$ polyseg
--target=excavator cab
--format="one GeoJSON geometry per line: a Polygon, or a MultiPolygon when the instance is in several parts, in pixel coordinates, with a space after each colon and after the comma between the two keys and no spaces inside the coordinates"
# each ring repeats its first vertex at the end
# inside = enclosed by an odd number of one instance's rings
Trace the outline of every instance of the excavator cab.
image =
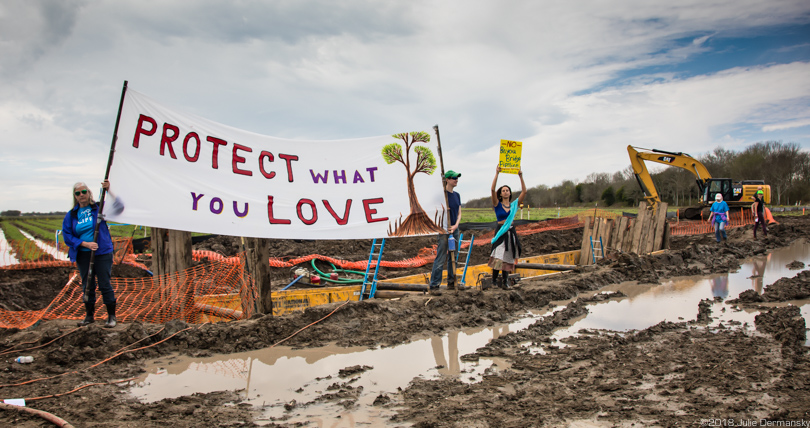
{"type": "Polygon", "coordinates": [[[710,178],[705,183],[703,201],[708,204],[710,204],[714,201],[717,194],[721,194],[723,198],[726,202],[739,200],[742,195],[742,185],[735,186],[739,188],[737,188],[733,185],[732,180],[727,178],[710,178]]]}
{"type": "Polygon", "coordinates": [[[740,182],[734,182],[728,178],[710,178],[706,183],[704,190],[703,201],[709,205],[713,202],[716,194],[721,194],[724,200],[731,205],[738,206],[749,204],[753,202],[753,196],[759,188],[763,189],[765,203],[770,203],[770,186],[766,185],[763,180],[748,180],[740,182]]]}

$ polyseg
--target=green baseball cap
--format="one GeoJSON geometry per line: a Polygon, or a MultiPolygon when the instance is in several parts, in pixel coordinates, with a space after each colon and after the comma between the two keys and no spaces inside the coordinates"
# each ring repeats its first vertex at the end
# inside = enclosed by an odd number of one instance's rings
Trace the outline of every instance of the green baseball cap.
{"type": "Polygon", "coordinates": [[[445,178],[457,178],[461,176],[461,174],[456,172],[452,170],[448,170],[444,175],[445,178]]]}
{"type": "Polygon", "coordinates": [[[759,190],[755,193],[758,194],[764,194],[763,190],[759,190]]]}

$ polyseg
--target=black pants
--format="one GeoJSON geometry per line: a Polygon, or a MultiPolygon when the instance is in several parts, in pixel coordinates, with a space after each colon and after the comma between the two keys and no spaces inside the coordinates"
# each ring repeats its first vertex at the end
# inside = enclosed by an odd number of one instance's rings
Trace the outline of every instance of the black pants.
{"type": "Polygon", "coordinates": [[[103,303],[107,305],[116,303],[114,291],[111,285],[111,273],[113,262],[113,253],[101,255],[95,255],[94,260],[93,276],[88,283],[87,278],[89,268],[91,251],[78,251],[76,262],[82,278],[82,285],[86,284],[89,288],[87,292],[90,303],[96,301],[96,285],[101,292],[103,303]]]}

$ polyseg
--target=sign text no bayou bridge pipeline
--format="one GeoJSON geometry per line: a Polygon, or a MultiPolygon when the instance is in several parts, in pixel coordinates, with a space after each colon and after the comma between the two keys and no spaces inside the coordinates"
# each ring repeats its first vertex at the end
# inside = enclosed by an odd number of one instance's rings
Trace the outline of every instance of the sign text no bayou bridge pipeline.
{"type": "Polygon", "coordinates": [[[500,140],[500,151],[499,164],[502,173],[517,174],[520,170],[522,147],[523,143],[518,141],[504,140],[500,140]]]}

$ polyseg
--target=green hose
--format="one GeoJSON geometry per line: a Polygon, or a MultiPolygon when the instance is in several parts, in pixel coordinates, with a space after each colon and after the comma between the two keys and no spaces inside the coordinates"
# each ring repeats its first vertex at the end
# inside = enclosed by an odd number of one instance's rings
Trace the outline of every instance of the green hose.
{"type": "MultiPolygon", "coordinates": [[[[331,279],[329,275],[323,272],[317,267],[315,263],[316,259],[312,259],[311,262],[313,268],[322,280],[331,282],[339,284],[358,284],[363,282],[363,279],[353,279],[345,278],[331,279]]],[[[335,272],[339,272],[337,271],[343,272],[360,274],[365,276],[365,272],[361,272],[348,270],[337,269],[335,265],[330,262],[330,264],[335,272]]]]}

